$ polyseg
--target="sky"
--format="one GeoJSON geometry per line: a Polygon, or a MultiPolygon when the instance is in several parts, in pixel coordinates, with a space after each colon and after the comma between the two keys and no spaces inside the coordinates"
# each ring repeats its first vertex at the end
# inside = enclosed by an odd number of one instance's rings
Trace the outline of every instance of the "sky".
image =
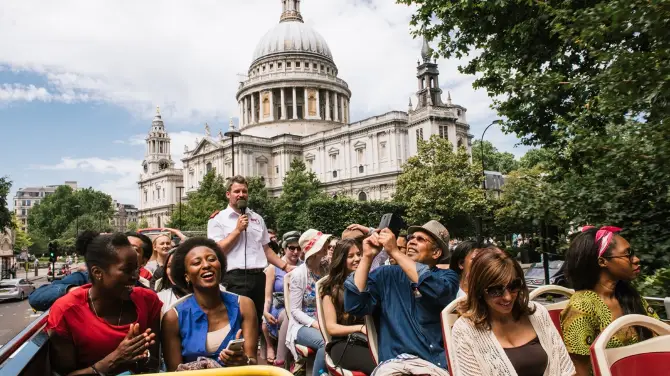
{"type": "MultiPolygon", "coordinates": [[[[13,183],[10,199],[19,187],[52,185],[74,180],[82,187],[92,187],[106,192],[119,202],[137,204],[140,198],[137,184],[144,155],[144,140],[158,105],[172,140],[173,159],[180,166],[184,144],[192,148],[208,122],[214,134],[227,129],[230,119],[239,117],[235,96],[240,74],[247,73],[257,41],[278,22],[281,11],[281,0],[114,0],[63,0],[46,2],[39,0],[0,0],[0,115],[0,176],[8,176],[13,183]]],[[[422,41],[411,37],[409,22],[413,9],[390,0],[302,0],[301,5],[304,20],[326,39],[339,70],[339,77],[347,81],[351,90],[351,120],[356,121],[392,110],[407,110],[408,99],[416,90],[416,62],[419,58],[422,41]]],[[[465,61],[439,59],[441,89],[451,92],[452,101],[465,107],[472,134],[479,139],[483,130],[496,116],[486,92],[471,88],[475,77],[460,74],[456,68],[465,61]]],[[[485,135],[499,149],[520,156],[528,149],[517,145],[518,139],[513,135],[505,135],[494,125],[485,135]]]]}

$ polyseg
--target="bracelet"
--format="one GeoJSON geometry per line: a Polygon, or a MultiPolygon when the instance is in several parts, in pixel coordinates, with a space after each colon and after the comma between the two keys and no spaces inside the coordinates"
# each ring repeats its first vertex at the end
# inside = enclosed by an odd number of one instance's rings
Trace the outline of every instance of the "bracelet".
{"type": "Polygon", "coordinates": [[[362,326],[361,324],[361,328],[360,332],[363,333],[364,333],[365,324],[363,324],[362,326]]]}
{"type": "Polygon", "coordinates": [[[94,373],[95,374],[97,375],[104,376],[104,374],[97,370],[95,366],[95,364],[91,365],[90,367],[94,373]]]}

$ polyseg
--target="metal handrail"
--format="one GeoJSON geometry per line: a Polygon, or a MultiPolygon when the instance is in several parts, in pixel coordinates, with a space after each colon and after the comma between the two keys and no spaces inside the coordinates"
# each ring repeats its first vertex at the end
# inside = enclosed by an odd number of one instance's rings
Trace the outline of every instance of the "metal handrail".
{"type": "Polygon", "coordinates": [[[49,311],[46,311],[37,319],[31,323],[16,336],[0,349],[0,366],[7,360],[23,345],[32,337],[46,326],[48,318],[49,311]]]}

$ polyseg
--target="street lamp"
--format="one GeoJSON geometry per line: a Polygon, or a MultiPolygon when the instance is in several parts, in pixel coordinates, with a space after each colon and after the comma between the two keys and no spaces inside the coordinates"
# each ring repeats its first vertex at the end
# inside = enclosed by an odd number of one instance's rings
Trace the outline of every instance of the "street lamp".
{"type": "Polygon", "coordinates": [[[175,188],[178,190],[179,202],[179,228],[180,230],[183,226],[182,221],[182,192],[184,188],[184,186],[179,186],[175,188]]]}
{"type": "Polygon", "coordinates": [[[231,138],[232,161],[232,175],[234,178],[235,174],[235,147],[234,149],[235,144],[234,141],[236,137],[240,137],[242,133],[238,130],[237,130],[233,122],[232,117],[230,120],[229,127],[228,131],[224,133],[225,136],[231,138]]]}
{"type": "MultiPolygon", "coordinates": [[[[484,151],[484,147],[483,143],[485,134],[490,127],[495,124],[501,124],[504,122],[500,119],[496,119],[489,124],[485,129],[482,134],[480,144],[481,153],[482,173],[483,180],[482,181],[482,185],[484,198],[486,201],[486,177],[485,172],[484,151]]],[[[483,213],[480,214],[479,221],[479,228],[478,241],[481,243],[483,240],[483,213]]]]}

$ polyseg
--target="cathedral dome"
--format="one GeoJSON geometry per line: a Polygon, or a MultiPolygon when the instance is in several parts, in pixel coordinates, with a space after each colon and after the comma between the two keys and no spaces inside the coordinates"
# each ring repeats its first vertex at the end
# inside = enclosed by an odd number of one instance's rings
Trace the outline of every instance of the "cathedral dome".
{"type": "Polygon", "coordinates": [[[300,53],[317,54],[333,62],[332,54],[325,40],[322,36],[309,26],[298,20],[292,20],[281,22],[275,26],[262,37],[254,52],[253,59],[254,62],[264,57],[276,54],[291,52],[300,53]]]}

